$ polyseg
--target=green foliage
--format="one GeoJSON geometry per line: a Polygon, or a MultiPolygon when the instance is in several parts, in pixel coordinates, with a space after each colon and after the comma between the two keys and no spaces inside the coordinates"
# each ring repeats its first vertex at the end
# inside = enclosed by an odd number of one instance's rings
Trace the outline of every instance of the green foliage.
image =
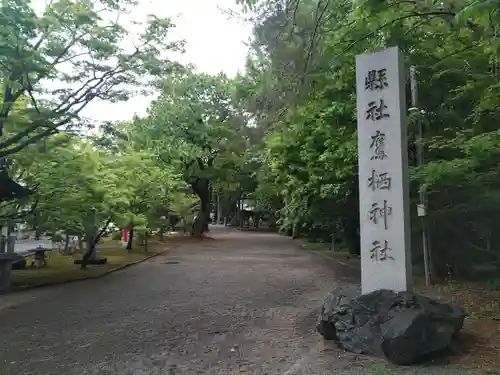
{"type": "MultiPolygon", "coordinates": [[[[202,233],[216,196],[226,219],[237,214],[237,202],[251,198],[257,215],[263,215],[269,223],[329,241],[333,232],[352,253],[359,253],[359,226],[355,84],[354,58],[357,54],[397,44],[404,53],[406,66],[413,65],[418,69],[419,108],[425,110],[411,115],[408,127],[412,208],[421,190],[428,199],[431,241],[437,273],[445,273],[451,267],[464,276],[470,263],[500,262],[499,237],[494,229],[500,207],[499,136],[497,120],[500,109],[500,41],[497,35],[499,1],[409,2],[315,0],[283,2],[272,0],[237,0],[253,16],[254,34],[245,74],[232,78],[195,72],[191,67],[179,67],[162,58],[166,51],[180,50],[182,44],[169,41],[170,21],[151,16],[133,52],[120,47],[128,32],[117,22],[102,19],[100,9],[118,11],[118,1],[99,2],[59,0],[47,6],[37,14],[28,0],[9,1],[1,10],[0,73],[3,91],[0,104],[0,167],[24,185],[36,187],[32,200],[39,200],[35,215],[28,220],[47,231],[83,234],[93,242],[110,221],[137,232],[139,237],[154,228],[163,228],[179,219],[185,228],[193,223],[193,232],[202,233]],[[84,125],[78,114],[94,98],[114,101],[127,99],[134,87],[149,88],[152,82],[159,93],[145,117],[126,122],[103,124],[101,135],[85,139],[72,135],[72,127],[84,125]],[[423,126],[425,163],[419,166],[416,157],[418,127],[423,126]],[[66,131],[45,140],[62,129],[66,131]]],[[[414,236],[415,262],[420,260],[418,236],[414,236]]],[[[3,213],[15,212],[22,203],[1,208],[3,213]]],[[[418,220],[412,226],[418,234],[418,220]]]]}
{"type": "Polygon", "coordinates": [[[133,124],[137,147],[154,150],[165,166],[173,167],[176,173],[180,174],[200,201],[199,223],[193,230],[193,234],[199,234],[203,231],[208,220],[211,209],[211,192],[242,190],[238,186],[245,183],[245,177],[241,172],[249,139],[249,134],[245,116],[235,99],[235,83],[222,74],[215,76],[196,73],[187,68],[165,78],[158,84],[162,94],[150,106],[148,118],[135,120],[133,124]]]}
{"type": "Polygon", "coordinates": [[[244,141],[240,132],[244,124],[244,120],[233,106],[231,101],[232,93],[231,81],[223,75],[215,76],[194,73],[186,70],[164,79],[161,84],[161,96],[151,105],[148,118],[139,124],[141,131],[147,134],[149,138],[147,142],[157,149],[162,160],[166,161],[167,165],[175,165],[183,174],[186,181],[191,184],[196,178],[212,180],[222,179],[228,171],[227,166],[231,164],[237,163],[238,153],[244,150],[244,141]]]}
{"type": "Polygon", "coordinates": [[[54,242],[62,242],[64,239],[63,235],[59,233],[54,233],[51,237],[51,241],[54,242]]]}
{"type": "Polygon", "coordinates": [[[111,236],[112,240],[116,241],[120,241],[122,238],[122,232],[120,231],[115,231],[117,232],[113,232],[111,236]]]}
{"type": "Polygon", "coordinates": [[[40,152],[37,156],[26,168],[26,176],[23,180],[28,184],[37,187],[33,198],[39,201],[37,208],[38,215],[42,217],[43,226],[44,230],[61,230],[72,233],[85,234],[87,240],[92,241],[103,227],[121,213],[127,210],[130,199],[130,194],[127,190],[120,175],[113,167],[113,159],[101,151],[94,149],[92,145],[87,142],[74,138],[69,140],[62,146],[55,146],[48,152],[40,152]]]}
{"type": "Polygon", "coordinates": [[[180,190],[185,188],[185,184],[181,180],[181,176],[175,173],[171,167],[165,166],[160,164],[154,154],[149,151],[132,151],[129,146],[123,145],[121,154],[116,159],[114,165],[123,182],[122,188],[126,190],[129,198],[128,202],[128,206],[126,214],[119,218],[118,222],[123,228],[134,229],[142,229],[151,228],[150,224],[154,224],[162,208],[167,207],[173,196],[180,190]]]}
{"type": "Polygon", "coordinates": [[[2,26],[0,41],[0,79],[2,90],[0,97],[0,158],[14,154],[45,137],[57,133],[59,129],[80,125],[75,121],[83,109],[94,99],[108,100],[113,102],[127,99],[133,92],[134,87],[147,85],[155,76],[168,74],[175,66],[168,60],[163,58],[165,52],[179,50],[183,44],[168,39],[168,32],[172,26],[169,20],[150,16],[140,35],[131,35],[111,14],[123,13],[130,9],[132,1],[82,1],[60,0],[48,2],[41,10],[28,0],[6,0],[0,8],[0,22],[2,26]],[[131,37],[135,38],[134,48],[124,49],[123,44],[131,37]]]}
{"type": "Polygon", "coordinates": [[[53,137],[38,148],[30,147],[17,154],[14,164],[18,170],[22,170],[22,182],[36,187],[32,199],[38,201],[36,214],[28,220],[41,231],[60,231],[84,236],[89,248],[93,248],[108,225],[113,222],[122,228],[133,229],[139,232],[147,230],[156,224],[162,209],[168,205],[174,194],[185,187],[179,176],[172,172],[172,169],[160,165],[154,155],[146,151],[135,151],[126,143],[119,144],[120,152],[116,154],[105,148],[95,146],[93,140],[83,140],[77,137],[61,134],[53,137]]]}
{"type": "MultiPolygon", "coordinates": [[[[252,195],[261,208],[278,213],[283,230],[297,227],[310,236],[327,240],[330,233],[335,232],[353,252],[357,252],[359,219],[357,188],[357,145],[354,59],[356,54],[397,44],[404,53],[406,66],[415,65],[418,71],[419,106],[426,113],[411,116],[409,127],[409,163],[411,167],[412,216],[420,188],[424,190],[428,199],[431,236],[436,272],[443,274],[451,264],[457,276],[466,276],[471,263],[500,262],[499,238],[494,229],[500,202],[498,143],[499,79],[498,1],[428,2],[353,2],[316,0],[284,3],[269,1],[240,1],[256,13],[253,48],[247,63],[247,73],[238,79],[238,94],[263,135],[263,143],[258,152],[263,165],[257,173],[258,186],[252,195]],[[417,167],[416,141],[418,125],[423,125],[425,164],[417,167]]],[[[415,262],[421,260],[419,236],[415,236],[415,262]]],[[[418,233],[418,220],[413,220],[413,230],[418,233]]]]}
{"type": "Polygon", "coordinates": [[[195,213],[199,208],[199,202],[197,198],[193,196],[186,195],[179,192],[173,196],[171,201],[169,205],[170,215],[172,216],[174,215],[179,217],[183,227],[186,230],[189,225],[192,224],[192,219],[195,213]]]}

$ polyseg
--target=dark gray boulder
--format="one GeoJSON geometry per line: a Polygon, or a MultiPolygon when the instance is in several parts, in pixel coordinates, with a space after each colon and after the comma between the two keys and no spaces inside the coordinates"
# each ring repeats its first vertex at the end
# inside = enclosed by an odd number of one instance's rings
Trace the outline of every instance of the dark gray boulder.
{"type": "Polygon", "coordinates": [[[454,338],[462,328],[466,314],[462,308],[439,302],[419,294],[408,292],[395,292],[387,290],[379,290],[374,292],[356,297],[350,297],[336,291],[329,293],[325,299],[317,326],[317,330],[327,340],[333,340],[341,347],[349,351],[357,353],[385,357],[392,363],[400,365],[409,365],[417,362],[427,355],[446,349],[454,338]]]}

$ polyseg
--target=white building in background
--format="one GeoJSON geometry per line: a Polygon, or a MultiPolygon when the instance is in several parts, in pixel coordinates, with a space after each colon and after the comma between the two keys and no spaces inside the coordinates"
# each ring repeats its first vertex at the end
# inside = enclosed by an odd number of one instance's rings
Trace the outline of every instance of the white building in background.
{"type": "Polygon", "coordinates": [[[253,212],[255,208],[253,200],[249,199],[243,199],[242,201],[241,208],[245,211],[253,212]]]}

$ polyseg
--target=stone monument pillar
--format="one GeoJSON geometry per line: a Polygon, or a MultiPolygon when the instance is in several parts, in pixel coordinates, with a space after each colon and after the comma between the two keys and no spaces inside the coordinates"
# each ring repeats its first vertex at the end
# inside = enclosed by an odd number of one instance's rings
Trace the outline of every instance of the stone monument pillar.
{"type": "Polygon", "coordinates": [[[409,204],[408,161],[406,124],[405,75],[402,57],[398,47],[392,47],[379,52],[356,55],[356,77],[359,177],[361,255],[362,293],[366,294],[381,289],[386,289],[398,292],[411,290],[411,268],[409,204]]]}

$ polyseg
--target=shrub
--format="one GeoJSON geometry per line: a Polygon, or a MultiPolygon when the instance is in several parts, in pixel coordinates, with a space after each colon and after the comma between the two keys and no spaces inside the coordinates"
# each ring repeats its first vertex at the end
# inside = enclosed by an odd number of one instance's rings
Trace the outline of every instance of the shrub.
{"type": "Polygon", "coordinates": [[[111,237],[113,241],[114,240],[117,241],[121,240],[122,236],[122,232],[118,231],[117,232],[113,232],[111,237]]]}
{"type": "Polygon", "coordinates": [[[53,235],[52,233],[51,240],[53,242],[60,242],[64,241],[64,238],[62,234],[60,233],[54,233],[53,235]]]}

